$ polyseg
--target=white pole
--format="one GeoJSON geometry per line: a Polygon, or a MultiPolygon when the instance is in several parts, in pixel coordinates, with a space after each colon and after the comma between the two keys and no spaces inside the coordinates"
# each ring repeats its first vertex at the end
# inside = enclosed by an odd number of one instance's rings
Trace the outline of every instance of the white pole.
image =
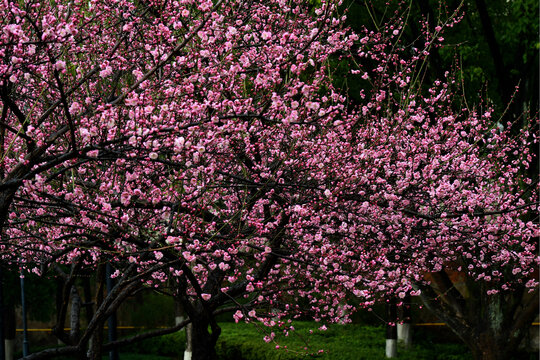
{"type": "Polygon", "coordinates": [[[407,323],[403,322],[405,323],[399,324],[397,326],[397,331],[398,341],[402,343],[405,347],[409,347],[412,343],[412,327],[411,323],[407,323]]]}

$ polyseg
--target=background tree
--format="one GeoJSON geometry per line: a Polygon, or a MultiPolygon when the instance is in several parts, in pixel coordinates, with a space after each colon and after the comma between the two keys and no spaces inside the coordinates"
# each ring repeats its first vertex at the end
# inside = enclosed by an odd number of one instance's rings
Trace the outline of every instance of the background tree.
{"type": "MultiPolygon", "coordinates": [[[[404,289],[409,282],[417,295],[468,344],[476,358],[508,358],[514,351],[537,314],[538,301],[536,272],[538,259],[535,255],[538,231],[536,225],[537,177],[530,169],[536,144],[534,130],[537,121],[522,111],[509,117],[481,102],[475,107],[465,99],[459,69],[454,76],[448,72],[437,75],[436,66],[428,61],[440,48],[444,29],[460,27],[454,22],[417,23],[415,27],[422,30],[414,44],[424,44],[425,48],[412,46],[406,41],[407,27],[413,19],[389,11],[397,22],[385,32],[373,33],[370,27],[364,28],[361,41],[370,44],[370,51],[360,50],[347,63],[358,67],[342,83],[354,85],[356,79],[364,84],[356,95],[363,115],[350,130],[351,143],[340,146],[340,155],[332,160],[332,167],[339,169],[342,185],[332,184],[338,211],[328,228],[335,229],[340,226],[341,233],[358,246],[355,258],[365,260],[356,265],[358,273],[373,274],[368,292],[391,292],[404,299],[408,292],[404,289]],[[465,279],[460,285],[449,279],[457,271],[465,279]],[[379,72],[372,64],[381,64],[379,72]],[[527,173],[533,173],[535,178],[528,178],[527,173]]],[[[346,254],[349,248],[341,239],[332,254],[346,254]]],[[[371,15],[373,20],[382,14],[371,15]]]]}
{"type": "MultiPolygon", "coordinates": [[[[508,116],[505,120],[515,119],[525,112],[538,113],[538,3],[530,0],[502,1],[434,1],[423,0],[412,2],[409,10],[410,14],[406,19],[408,27],[401,37],[418,48],[424,47],[421,40],[422,27],[418,23],[418,19],[426,19],[432,32],[438,22],[452,15],[460,7],[462,19],[457,25],[445,30],[444,43],[439,49],[432,49],[432,53],[427,62],[426,82],[430,83],[443,76],[444,72],[458,64],[459,71],[457,76],[463,88],[464,96],[469,104],[478,104],[479,100],[488,101],[494,106],[496,112],[508,116]],[[515,86],[519,86],[519,91],[515,91],[515,86]]],[[[349,10],[348,24],[356,30],[366,26],[373,30],[385,23],[388,18],[394,16],[399,2],[365,1],[351,1],[346,4],[349,10]]]]}

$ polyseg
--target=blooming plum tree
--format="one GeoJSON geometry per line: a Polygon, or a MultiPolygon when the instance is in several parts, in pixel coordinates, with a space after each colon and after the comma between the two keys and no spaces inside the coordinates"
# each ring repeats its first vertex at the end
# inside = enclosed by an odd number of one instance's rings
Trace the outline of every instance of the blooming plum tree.
{"type": "MultiPolygon", "coordinates": [[[[311,275],[301,281],[288,249],[295,238],[289,224],[289,211],[303,199],[295,194],[302,189],[315,195],[325,193],[309,175],[319,166],[311,160],[330,144],[324,131],[344,109],[345,98],[335,91],[327,74],[330,54],[348,49],[357,38],[343,30],[333,1],[315,7],[302,1],[134,2],[77,1],[64,3],[4,3],[3,68],[4,159],[6,173],[15,173],[4,182],[11,192],[3,210],[8,218],[2,244],[4,261],[44,274],[54,262],[71,266],[69,273],[56,266],[65,283],[56,334],[70,346],[31,355],[36,358],[73,354],[84,358],[91,338],[90,358],[100,358],[99,333],[105,320],[123,300],[144,283],[154,287],[169,279],[194,328],[193,358],[212,358],[219,329],[213,317],[220,306],[229,303],[242,310],[236,317],[262,317],[251,309],[262,304],[270,308],[289,307],[282,302],[280,290],[284,287],[318,293],[328,282],[311,287],[311,275]],[[63,334],[63,324],[76,275],[82,270],[109,261],[116,269],[117,285],[99,304],[84,333],[63,334]],[[236,297],[247,296],[249,302],[240,306],[236,297]]],[[[324,296],[330,305],[335,299],[330,291],[324,296]]]]}

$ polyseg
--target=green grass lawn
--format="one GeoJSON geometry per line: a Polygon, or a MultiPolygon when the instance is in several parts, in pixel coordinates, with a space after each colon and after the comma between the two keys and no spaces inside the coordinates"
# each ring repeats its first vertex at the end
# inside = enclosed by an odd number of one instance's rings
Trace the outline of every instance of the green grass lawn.
{"type": "MultiPolygon", "coordinates": [[[[327,330],[319,330],[319,324],[311,322],[294,322],[295,331],[289,331],[287,337],[282,330],[272,329],[276,335],[273,342],[266,343],[262,340],[264,327],[247,324],[238,325],[234,324],[223,324],[222,340],[218,344],[218,351],[224,360],[232,360],[236,358],[234,353],[240,353],[245,360],[258,360],[271,359],[280,360],[313,357],[328,360],[370,360],[385,359],[385,330],[381,327],[377,327],[361,325],[329,325],[327,330]]],[[[454,360],[471,359],[466,348],[459,344],[435,344],[426,340],[415,345],[409,349],[399,349],[399,359],[454,360]]]]}
{"type": "MultiPolygon", "coordinates": [[[[316,358],[323,360],[385,360],[385,331],[383,327],[350,324],[346,325],[331,325],[324,331],[319,329],[320,324],[312,322],[293,322],[295,330],[285,333],[283,327],[268,328],[259,324],[231,323],[220,323],[222,332],[216,348],[220,360],[286,360],[316,358]],[[262,339],[272,332],[276,333],[274,339],[267,343],[262,339]]],[[[398,348],[398,360],[473,360],[465,346],[456,341],[452,341],[449,330],[441,328],[415,328],[413,336],[413,345],[410,349],[398,348]]],[[[182,359],[185,343],[184,331],[143,341],[120,349],[120,360],[159,360],[182,359]]],[[[536,354],[530,353],[515,354],[514,360],[529,360],[537,359],[536,354]]],[[[104,360],[109,358],[105,355],[104,360]]]]}
{"type": "MultiPolygon", "coordinates": [[[[285,334],[282,328],[275,327],[270,329],[258,324],[247,324],[221,323],[222,333],[217,345],[217,352],[220,360],[284,360],[306,358],[317,358],[323,360],[372,360],[385,359],[385,330],[381,327],[358,325],[330,325],[326,331],[318,330],[319,324],[311,322],[293,322],[295,329],[285,334]],[[271,342],[267,343],[262,339],[271,333],[275,332],[275,337],[271,342]]],[[[467,360],[472,359],[464,345],[453,343],[436,343],[428,336],[422,335],[423,339],[417,342],[409,349],[399,349],[399,359],[422,360],[467,360]]],[[[156,339],[146,341],[129,349],[130,352],[134,350],[138,352],[171,357],[180,356],[184,349],[184,336],[183,331],[156,339]]],[[[121,357],[122,360],[130,360],[133,358],[121,357]]]]}

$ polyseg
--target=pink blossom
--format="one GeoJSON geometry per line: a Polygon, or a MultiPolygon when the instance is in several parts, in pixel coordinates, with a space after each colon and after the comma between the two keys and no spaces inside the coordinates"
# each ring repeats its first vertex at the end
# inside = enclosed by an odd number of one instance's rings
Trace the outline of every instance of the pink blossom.
{"type": "Polygon", "coordinates": [[[79,113],[82,109],[81,105],[77,102],[76,101],[72,103],[69,109],[70,113],[75,114],[75,115],[79,113]]]}
{"type": "Polygon", "coordinates": [[[61,60],[58,60],[55,64],[55,69],[59,71],[66,69],[66,62],[61,60]]]}
{"type": "Polygon", "coordinates": [[[104,69],[100,71],[99,75],[103,78],[110,76],[113,72],[113,70],[111,66],[107,65],[104,69]]]}
{"type": "Polygon", "coordinates": [[[236,323],[237,323],[244,317],[243,313],[239,310],[237,310],[233,315],[233,317],[236,323]]]}

